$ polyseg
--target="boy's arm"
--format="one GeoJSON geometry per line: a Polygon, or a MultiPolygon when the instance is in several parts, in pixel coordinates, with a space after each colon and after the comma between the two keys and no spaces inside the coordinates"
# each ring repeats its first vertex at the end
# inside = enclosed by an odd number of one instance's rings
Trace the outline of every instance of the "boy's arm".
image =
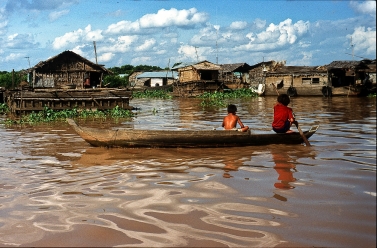
{"type": "Polygon", "coordinates": [[[289,116],[289,121],[292,123],[290,124],[294,124],[296,122],[295,119],[292,109],[290,109],[289,116]]]}
{"type": "Polygon", "coordinates": [[[240,118],[238,116],[238,122],[241,128],[244,128],[244,126],[240,118]]]}

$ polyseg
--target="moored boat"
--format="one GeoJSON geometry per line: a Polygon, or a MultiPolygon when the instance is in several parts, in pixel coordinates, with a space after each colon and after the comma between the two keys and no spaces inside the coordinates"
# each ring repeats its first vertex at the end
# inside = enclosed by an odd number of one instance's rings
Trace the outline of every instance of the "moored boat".
{"type": "MultiPolygon", "coordinates": [[[[302,136],[297,132],[286,134],[276,134],[272,132],[263,134],[255,134],[248,132],[243,132],[224,130],[146,130],[124,129],[120,128],[116,129],[105,129],[79,126],[73,119],[67,119],[67,121],[77,133],[80,137],[93,146],[104,147],[157,147],[161,148],[178,147],[226,147],[249,146],[254,146],[274,144],[300,144],[304,142],[302,136]]],[[[313,126],[309,131],[303,132],[308,140],[317,130],[319,126],[313,126]]]]}

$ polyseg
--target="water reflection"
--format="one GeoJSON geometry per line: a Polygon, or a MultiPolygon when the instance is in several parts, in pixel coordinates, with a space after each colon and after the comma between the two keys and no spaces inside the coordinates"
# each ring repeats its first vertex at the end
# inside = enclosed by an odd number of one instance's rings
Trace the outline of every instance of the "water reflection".
{"type": "Polygon", "coordinates": [[[296,166],[292,163],[290,158],[287,154],[281,153],[277,153],[273,152],[272,155],[275,164],[274,168],[278,174],[278,178],[277,179],[281,182],[277,182],[273,185],[277,188],[282,189],[291,189],[295,188],[294,186],[289,183],[297,181],[296,180],[293,175],[294,171],[297,171],[296,166]]]}

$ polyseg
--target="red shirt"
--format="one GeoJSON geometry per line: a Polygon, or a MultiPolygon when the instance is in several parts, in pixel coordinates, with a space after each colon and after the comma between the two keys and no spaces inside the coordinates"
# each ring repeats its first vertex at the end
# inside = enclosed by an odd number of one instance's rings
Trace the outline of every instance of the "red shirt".
{"type": "Polygon", "coordinates": [[[284,127],[286,121],[294,118],[293,116],[292,109],[280,103],[276,103],[274,107],[274,119],[272,125],[273,128],[279,129],[284,127]]]}

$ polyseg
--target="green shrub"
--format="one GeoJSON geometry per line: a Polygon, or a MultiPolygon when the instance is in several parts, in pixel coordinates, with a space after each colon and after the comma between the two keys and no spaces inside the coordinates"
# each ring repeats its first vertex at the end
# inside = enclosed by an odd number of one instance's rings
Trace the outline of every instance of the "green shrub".
{"type": "Polygon", "coordinates": [[[9,112],[9,108],[8,108],[7,104],[3,103],[0,103],[0,114],[4,114],[9,112]]]}

